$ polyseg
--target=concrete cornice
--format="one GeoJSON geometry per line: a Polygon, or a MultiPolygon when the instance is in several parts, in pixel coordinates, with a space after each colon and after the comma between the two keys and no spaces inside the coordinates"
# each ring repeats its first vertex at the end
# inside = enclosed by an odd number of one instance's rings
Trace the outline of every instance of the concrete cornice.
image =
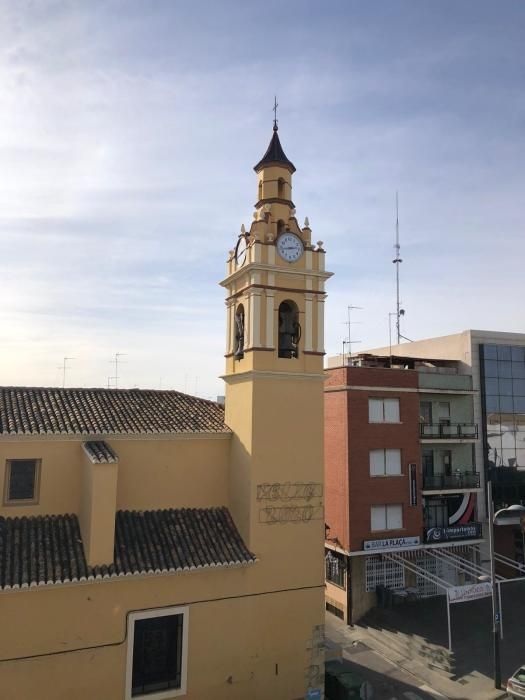
{"type": "Polygon", "coordinates": [[[275,265],[271,265],[266,263],[250,263],[238,269],[219,283],[221,286],[226,287],[232,282],[245,275],[247,271],[253,272],[256,271],[276,273],[281,273],[294,276],[316,278],[325,280],[330,278],[335,273],[310,269],[296,269],[289,267],[288,268],[275,265]]]}
{"type": "Polygon", "coordinates": [[[271,379],[282,378],[298,380],[298,381],[313,380],[324,382],[324,375],[320,373],[296,373],[264,370],[249,370],[249,371],[226,375],[222,375],[221,377],[227,384],[234,384],[239,382],[257,378],[264,379],[271,379]]]}
{"type": "Polygon", "coordinates": [[[460,390],[436,389],[409,387],[395,387],[373,386],[338,385],[337,385],[337,386],[326,387],[326,392],[343,391],[353,390],[360,391],[378,391],[383,392],[432,394],[449,395],[475,395],[479,393],[477,390],[460,390]]]}

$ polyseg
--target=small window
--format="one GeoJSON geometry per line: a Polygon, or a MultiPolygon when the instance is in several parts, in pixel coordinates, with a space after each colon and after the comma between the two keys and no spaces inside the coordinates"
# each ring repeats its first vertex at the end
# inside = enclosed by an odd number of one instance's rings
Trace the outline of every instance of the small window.
{"type": "Polygon", "coordinates": [[[397,530],[402,529],[402,504],[390,504],[386,505],[371,505],[371,531],[397,530]]]}
{"type": "Polygon", "coordinates": [[[284,192],[285,182],[283,178],[279,178],[278,181],[278,197],[280,198],[284,198],[284,192]]]}
{"type": "Polygon", "coordinates": [[[373,476],[401,475],[401,449],[377,449],[375,450],[370,450],[369,456],[370,464],[370,475],[373,476]]]}
{"type": "Polygon", "coordinates": [[[15,459],[6,461],[5,495],[4,499],[5,503],[22,504],[22,503],[33,504],[38,502],[38,493],[40,464],[40,460],[36,459],[15,459]]]}
{"type": "Polygon", "coordinates": [[[346,588],[346,566],[345,557],[341,554],[328,549],[325,555],[325,571],[326,581],[330,582],[342,588],[346,588]]]}
{"type": "Polygon", "coordinates": [[[126,685],[126,699],[147,697],[151,700],[159,700],[184,695],[186,691],[188,616],[188,607],[153,610],[130,614],[128,620],[128,655],[126,685]]]}
{"type": "Polygon", "coordinates": [[[264,181],[260,180],[258,186],[258,199],[261,200],[262,200],[263,196],[263,182],[264,181]]]}
{"type": "Polygon", "coordinates": [[[375,398],[369,398],[369,422],[374,423],[398,423],[400,420],[399,399],[375,398]]]}

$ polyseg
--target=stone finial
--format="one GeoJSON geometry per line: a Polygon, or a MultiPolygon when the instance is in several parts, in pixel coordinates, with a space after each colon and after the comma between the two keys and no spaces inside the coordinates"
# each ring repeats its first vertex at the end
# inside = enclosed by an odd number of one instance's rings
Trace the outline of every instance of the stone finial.
{"type": "Polygon", "coordinates": [[[274,241],[274,237],[273,233],[269,232],[266,235],[266,240],[268,243],[272,243],[274,241]]]}
{"type": "Polygon", "coordinates": [[[304,223],[304,227],[309,229],[310,225],[308,217],[305,217],[304,223]]]}
{"type": "Polygon", "coordinates": [[[243,223],[241,226],[241,235],[245,235],[246,231],[245,226],[243,223]]]}
{"type": "Polygon", "coordinates": [[[256,222],[258,218],[258,211],[256,210],[254,210],[253,214],[253,218],[256,222]]]}
{"type": "Polygon", "coordinates": [[[293,217],[294,217],[296,213],[296,209],[294,208],[292,208],[290,212],[290,216],[293,217]]]}
{"type": "Polygon", "coordinates": [[[319,251],[323,251],[323,241],[317,241],[317,246],[319,251]]]}

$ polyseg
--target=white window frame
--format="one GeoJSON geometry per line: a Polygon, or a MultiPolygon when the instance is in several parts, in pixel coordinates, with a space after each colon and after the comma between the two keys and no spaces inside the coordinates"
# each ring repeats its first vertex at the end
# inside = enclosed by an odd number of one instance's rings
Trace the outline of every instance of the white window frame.
{"type": "Polygon", "coordinates": [[[381,448],[379,449],[373,449],[369,451],[369,463],[370,475],[371,477],[398,476],[402,476],[402,460],[401,449],[397,448],[381,448]],[[399,454],[399,471],[388,471],[388,466],[389,462],[387,458],[388,454],[386,453],[395,453],[399,454]],[[373,466],[373,464],[379,463],[382,461],[382,465],[377,471],[373,466]],[[377,461],[373,458],[376,454],[379,458],[377,461]],[[380,456],[382,452],[382,460],[380,456]]]}
{"type": "Polygon", "coordinates": [[[368,401],[369,413],[369,423],[389,423],[391,424],[400,423],[400,403],[399,398],[391,398],[369,397],[368,401]],[[389,402],[391,403],[396,402],[397,408],[397,416],[395,420],[387,419],[387,415],[386,406],[389,402]],[[377,417],[374,417],[372,408],[375,404],[379,409],[377,412],[377,417]]]}
{"type": "Polygon", "coordinates": [[[129,613],[127,624],[127,651],[125,700],[133,700],[136,698],[143,698],[147,700],[162,700],[185,695],[187,692],[187,668],[188,644],[189,607],[186,606],[182,607],[173,607],[157,609],[151,609],[129,613]],[[183,615],[181,670],[181,685],[179,689],[172,688],[154,693],[148,693],[141,695],[132,696],[132,681],[134,637],[135,621],[148,618],[172,616],[175,615],[183,615]]]}
{"type": "Polygon", "coordinates": [[[403,504],[371,504],[370,509],[370,532],[384,532],[392,530],[403,530],[403,504]],[[388,508],[396,507],[400,508],[401,522],[399,527],[388,527],[388,508]],[[373,518],[372,513],[374,508],[384,508],[384,523],[385,527],[377,528],[372,528],[373,522],[373,518]]]}

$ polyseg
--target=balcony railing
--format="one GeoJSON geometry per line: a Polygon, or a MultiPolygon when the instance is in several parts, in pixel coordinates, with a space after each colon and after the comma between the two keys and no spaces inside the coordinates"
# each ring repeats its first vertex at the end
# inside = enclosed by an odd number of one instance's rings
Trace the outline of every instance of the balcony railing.
{"type": "Polygon", "coordinates": [[[476,439],[478,436],[478,425],[471,423],[455,423],[451,424],[441,423],[420,423],[420,437],[424,439],[449,439],[453,440],[462,439],[476,439]]]}
{"type": "Polygon", "coordinates": [[[462,472],[456,471],[449,475],[442,474],[432,475],[423,475],[423,490],[446,490],[469,489],[475,489],[480,487],[480,474],[477,472],[462,472]]]}

